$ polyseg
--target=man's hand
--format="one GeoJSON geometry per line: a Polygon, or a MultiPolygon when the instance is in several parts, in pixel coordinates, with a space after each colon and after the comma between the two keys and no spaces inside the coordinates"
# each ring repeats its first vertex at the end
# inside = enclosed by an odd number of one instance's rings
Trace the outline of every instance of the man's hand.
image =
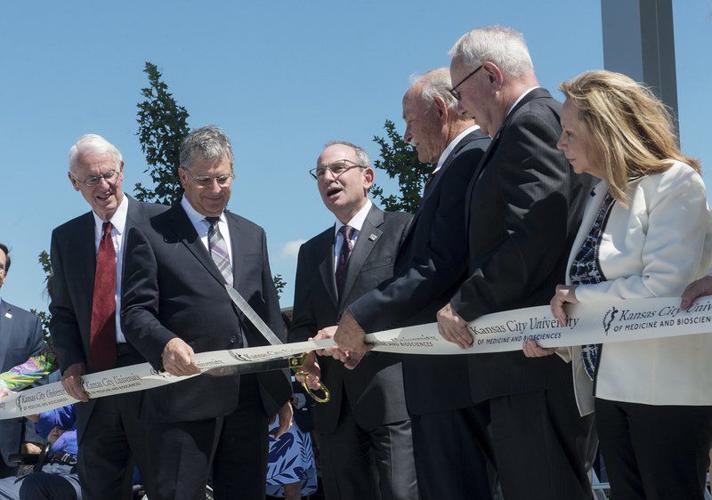
{"type": "Polygon", "coordinates": [[[61,382],[66,392],[72,397],[80,401],[86,402],[90,399],[83,387],[82,381],[82,377],[85,373],[85,363],[74,363],[67,368],[63,373],[61,382]]]}
{"type": "Polygon", "coordinates": [[[290,402],[288,401],[279,410],[277,415],[273,416],[270,420],[270,424],[272,424],[277,416],[279,417],[279,424],[278,428],[271,431],[270,433],[276,440],[282,435],[289,429],[292,424],[293,410],[290,402]]]}
{"type": "Polygon", "coordinates": [[[550,301],[550,307],[553,315],[558,321],[560,326],[566,325],[567,319],[567,315],[564,309],[564,305],[568,303],[574,304],[578,304],[579,302],[575,294],[576,286],[557,285],[555,294],[550,301]]]}
{"type": "Polygon", "coordinates": [[[712,295],[712,276],[706,276],[695,281],[687,286],[682,295],[682,299],[680,307],[685,310],[689,309],[696,299],[708,295],[712,295]]]}
{"type": "Polygon", "coordinates": [[[1,386],[0,387],[0,400],[1,400],[12,393],[12,391],[11,391],[5,387],[1,386]]]}
{"type": "Polygon", "coordinates": [[[364,354],[373,348],[365,343],[365,332],[348,310],[342,316],[335,334],[334,338],[339,348],[332,351],[332,356],[342,362],[349,369],[354,369],[362,359],[364,354]]]}
{"type": "Polygon", "coordinates": [[[193,361],[194,355],[194,351],[188,344],[176,336],[165,345],[162,355],[162,363],[165,371],[172,375],[179,376],[188,376],[198,374],[200,371],[193,361]]]}
{"type": "Polygon", "coordinates": [[[441,336],[446,340],[455,344],[464,349],[469,348],[475,340],[467,327],[467,322],[459,316],[459,315],[448,302],[443,308],[438,311],[437,315],[438,329],[441,336]]]}
{"type": "Polygon", "coordinates": [[[320,387],[320,367],[316,359],[316,356],[314,352],[310,352],[305,357],[303,365],[296,374],[297,382],[304,383],[312,390],[318,390],[320,387]]]}
{"type": "Polygon", "coordinates": [[[555,354],[555,349],[551,348],[544,348],[540,346],[534,341],[530,339],[523,342],[523,352],[526,357],[533,358],[540,357],[544,357],[555,354]]]}

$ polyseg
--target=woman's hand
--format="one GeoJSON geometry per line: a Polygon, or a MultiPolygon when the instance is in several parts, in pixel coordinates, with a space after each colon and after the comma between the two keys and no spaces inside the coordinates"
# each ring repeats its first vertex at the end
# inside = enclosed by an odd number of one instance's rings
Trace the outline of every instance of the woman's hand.
{"type": "Polygon", "coordinates": [[[578,304],[579,302],[575,294],[576,285],[571,286],[561,285],[557,285],[555,294],[550,301],[550,305],[552,314],[558,321],[561,326],[565,325],[567,321],[567,315],[563,306],[567,303],[578,304]]]}

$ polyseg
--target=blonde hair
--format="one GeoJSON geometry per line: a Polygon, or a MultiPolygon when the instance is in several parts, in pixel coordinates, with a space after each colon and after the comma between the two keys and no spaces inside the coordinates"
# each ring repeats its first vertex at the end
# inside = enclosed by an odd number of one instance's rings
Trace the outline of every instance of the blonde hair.
{"type": "Polygon", "coordinates": [[[667,170],[675,160],[686,163],[699,173],[700,169],[699,162],[683,154],[679,149],[670,114],[664,104],[647,88],[625,75],[610,71],[601,70],[586,72],[559,86],[565,96],[576,108],[590,135],[593,159],[601,165],[612,196],[623,203],[627,201],[626,191],[628,182],[635,178],[667,170]]]}

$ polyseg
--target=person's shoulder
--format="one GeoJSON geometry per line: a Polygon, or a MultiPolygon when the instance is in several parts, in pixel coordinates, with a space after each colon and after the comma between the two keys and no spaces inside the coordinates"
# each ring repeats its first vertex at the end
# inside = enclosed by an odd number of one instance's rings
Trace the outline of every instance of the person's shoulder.
{"type": "Polygon", "coordinates": [[[384,221],[388,223],[389,222],[398,225],[405,225],[409,223],[412,219],[413,215],[407,212],[399,211],[384,211],[384,221]]]}
{"type": "Polygon", "coordinates": [[[15,305],[3,300],[2,304],[6,307],[7,310],[15,320],[30,321],[34,321],[38,319],[36,315],[30,311],[15,305]]]}
{"type": "Polygon", "coordinates": [[[688,192],[691,190],[704,192],[705,188],[703,179],[699,173],[689,165],[679,160],[672,160],[669,168],[657,173],[647,175],[643,177],[637,187],[644,190],[654,196],[671,191],[688,192]]]}
{"type": "Polygon", "coordinates": [[[327,244],[331,243],[334,237],[334,227],[335,226],[331,225],[323,231],[304,242],[300,246],[300,251],[309,253],[314,251],[322,247],[327,244]]]}
{"type": "Polygon", "coordinates": [[[225,214],[228,224],[232,224],[236,226],[240,231],[244,231],[249,233],[262,234],[266,231],[259,225],[252,221],[244,217],[229,211],[225,209],[225,214]]]}
{"type": "Polygon", "coordinates": [[[140,201],[136,200],[132,200],[132,203],[135,203],[138,209],[148,218],[156,216],[165,212],[171,208],[170,206],[159,204],[140,201]]]}
{"type": "Polygon", "coordinates": [[[79,228],[91,221],[93,222],[93,216],[91,211],[90,211],[67,221],[54,228],[52,232],[53,237],[63,237],[74,232],[79,228]]]}

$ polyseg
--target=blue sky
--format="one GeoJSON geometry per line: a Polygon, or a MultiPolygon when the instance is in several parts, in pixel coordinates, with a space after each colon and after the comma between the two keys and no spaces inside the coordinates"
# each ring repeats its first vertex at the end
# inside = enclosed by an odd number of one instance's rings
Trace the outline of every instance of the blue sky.
{"type": "MultiPolygon", "coordinates": [[[[0,240],[11,246],[13,265],[0,297],[21,307],[46,307],[41,269],[35,257],[48,247],[52,228],[88,210],[84,201],[66,181],[68,148],[82,133],[101,133],[120,148],[126,161],[124,189],[130,193],[135,182],[145,181],[145,162],[137,142],[136,104],[147,81],[142,71],[146,60],[156,63],[179,103],[189,109],[191,128],[211,123],[221,126],[231,138],[235,149],[237,178],[229,208],[259,223],[267,230],[273,272],[282,274],[288,283],[281,305],[291,305],[297,245],[333,223],[308,173],[325,141],[344,139],[363,145],[375,158],[378,151],[372,136],[383,134],[384,119],[394,120],[402,131],[400,102],[411,75],[448,64],[447,51],[460,35],[475,27],[490,24],[508,25],[525,33],[541,84],[553,91],[560,82],[585,70],[603,67],[600,2],[596,0],[529,0],[486,2],[453,0],[442,4],[413,0],[278,0],[263,2],[126,0],[121,2],[51,1],[4,3],[0,23],[0,140],[2,179],[0,187],[0,240]]],[[[675,0],[676,59],[682,148],[712,170],[710,76],[712,72],[712,3],[708,0],[675,0]]],[[[712,186],[711,174],[705,176],[708,186],[712,186]]]]}

